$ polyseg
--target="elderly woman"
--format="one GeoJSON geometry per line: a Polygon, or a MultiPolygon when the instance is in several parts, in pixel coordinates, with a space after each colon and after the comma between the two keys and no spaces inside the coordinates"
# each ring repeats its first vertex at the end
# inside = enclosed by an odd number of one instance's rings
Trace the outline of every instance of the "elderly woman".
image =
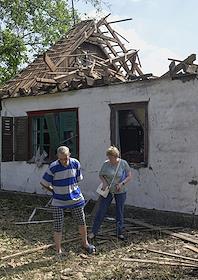
{"type": "Polygon", "coordinates": [[[116,205],[116,232],[118,239],[125,240],[123,233],[124,207],[124,204],[126,199],[126,195],[127,183],[131,180],[132,176],[130,168],[128,164],[125,160],[121,159],[119,151],[116,147],[112,146],[106,151],[106,155],[108,158],[108,160],[104,162],[100,171],[99,176],[103,184],[102,190],[105,190],[108,185],[111,185],[109,195],[105,198],[101,196],[100,203],[94,219],[92,227],[92,231],[89,235],[90,240],[97,235],[106,213],[114,197],[116,205]],[[119,163],[118,170],[117,167],[119,163]]]}

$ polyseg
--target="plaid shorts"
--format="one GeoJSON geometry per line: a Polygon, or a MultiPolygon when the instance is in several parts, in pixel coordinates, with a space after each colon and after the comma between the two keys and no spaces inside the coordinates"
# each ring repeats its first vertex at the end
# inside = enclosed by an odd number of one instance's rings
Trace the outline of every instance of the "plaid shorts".
{"type": "MultiPolygon", "coordinates": [[[[53,211],[54,227],[54,231],[59,232],[61,232],[63,228],[64,222],[64,209],[53,206],[53,211]]],[[[78,226],[82,226],[86,225],[85,218],[84,209],[85,208],[81,206],[79,207],[72,208],[70,209],[72,214],[73,218],[77,224],[78,226]]]]}

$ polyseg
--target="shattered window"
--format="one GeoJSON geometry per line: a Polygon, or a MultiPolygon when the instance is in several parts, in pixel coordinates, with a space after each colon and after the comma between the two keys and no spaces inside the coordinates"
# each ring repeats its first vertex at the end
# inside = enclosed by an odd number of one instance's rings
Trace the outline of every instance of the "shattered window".
{"type": "Polygon", "coordinates": [[[110,105],[111,109],[111,138],[112,144],[116,145],[120,149],[121,153],[121,157],[131,164],[138,165],[147,165],[148,157],[148,145],[147,120],[148,122],[147,113],[147,104],[141,102],[141,103],[118,104],[114,105],[110,105]]]}
{"type": "Polygon", "coordinates": [[[32,137],[31,141],[32,149],[32,155],[33,159],[43,157],[44,161],[49,161],[56,159],[56,151],[59,146],[64,145],[68,146],[70,149],[71,155],[78,158],[78,138],[77,110],[62,111],[58,112],[56,111],[47,112],[43,111],[43,113],[38,112],[38,116],[35,111],[32,116],[29,114],[31,122],[32,137]]]}

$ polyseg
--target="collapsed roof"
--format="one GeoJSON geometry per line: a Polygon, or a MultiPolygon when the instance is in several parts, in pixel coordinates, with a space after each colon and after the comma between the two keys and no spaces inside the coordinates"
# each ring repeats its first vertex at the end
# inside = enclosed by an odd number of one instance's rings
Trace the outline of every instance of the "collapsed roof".
{"type": "Polygon", "coordinates": [[[93,20],[86,20],[77,24],[59,41],[50,48],[44,54],[40,55],[14,78],[8,81],[0,90],[1,98],[37,95],[48,93],[53,93],[61,91],[67,91],[71,89],[77,89],[101,85],[140,79],[149,77],[144,75],[140,68],[141,67],[138,55],[138,51],[134,49],[127,50],[122,42],[124,38],[118,33],[112,29],[111,24],[115,22],[107,22],[107,16],[96,22],[93,20]]]}
{"type": "Polygon", "coordinates": [[[160,78],[165,78],[169,77],[172,79],[189,79],[197,77],[198,73],[198,65],[193,63],[196,59],[196,54],[192,54],[182,61],[177,59],[168,58],[171,62],[169,66],[169,71],[168,71],[161,76],[160,78]]]}

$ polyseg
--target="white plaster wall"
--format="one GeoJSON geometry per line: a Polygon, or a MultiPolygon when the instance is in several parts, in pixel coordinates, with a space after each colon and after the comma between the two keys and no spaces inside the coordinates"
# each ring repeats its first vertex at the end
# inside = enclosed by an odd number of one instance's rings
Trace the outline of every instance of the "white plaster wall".
{"type": "MultiPolygon", "coordinates": [[[[198,82],[192,80],[185,83],[179,80],[155,80],[157,81],[140,82],[96,88],[82,90],[43,96],[25,97],[3,100],[2,116],[23,116],[28,111],[65,108],[79,108],[80,148],[80,159],[84,175],[84,180],[81,185],[83,191],[87,197],[96,198],[95,189],[99,182],[98,173],[101,165],[105,158],[105,150],[110,144],[110,113],[109,104],[130,102],[149,101],[148,116],[149,114],[149,164],[147,168],[141,168],[133,171],[134,178],[129,187],[127,200],[127,204],[147,208],[198,214],[197,205],[197,185],[188,184],[192,180],[198,180],[198,129],[197,125],[198,115],[198,82]]],[[[47,167],[45,164],[42,168],[38,168],[33,164],[29,164],[25,162],[9,162],[7,163],[2,163],[2,188],[12,190],[41,193],[42,191],[39,185],[40,178],[47,167]]]]}

